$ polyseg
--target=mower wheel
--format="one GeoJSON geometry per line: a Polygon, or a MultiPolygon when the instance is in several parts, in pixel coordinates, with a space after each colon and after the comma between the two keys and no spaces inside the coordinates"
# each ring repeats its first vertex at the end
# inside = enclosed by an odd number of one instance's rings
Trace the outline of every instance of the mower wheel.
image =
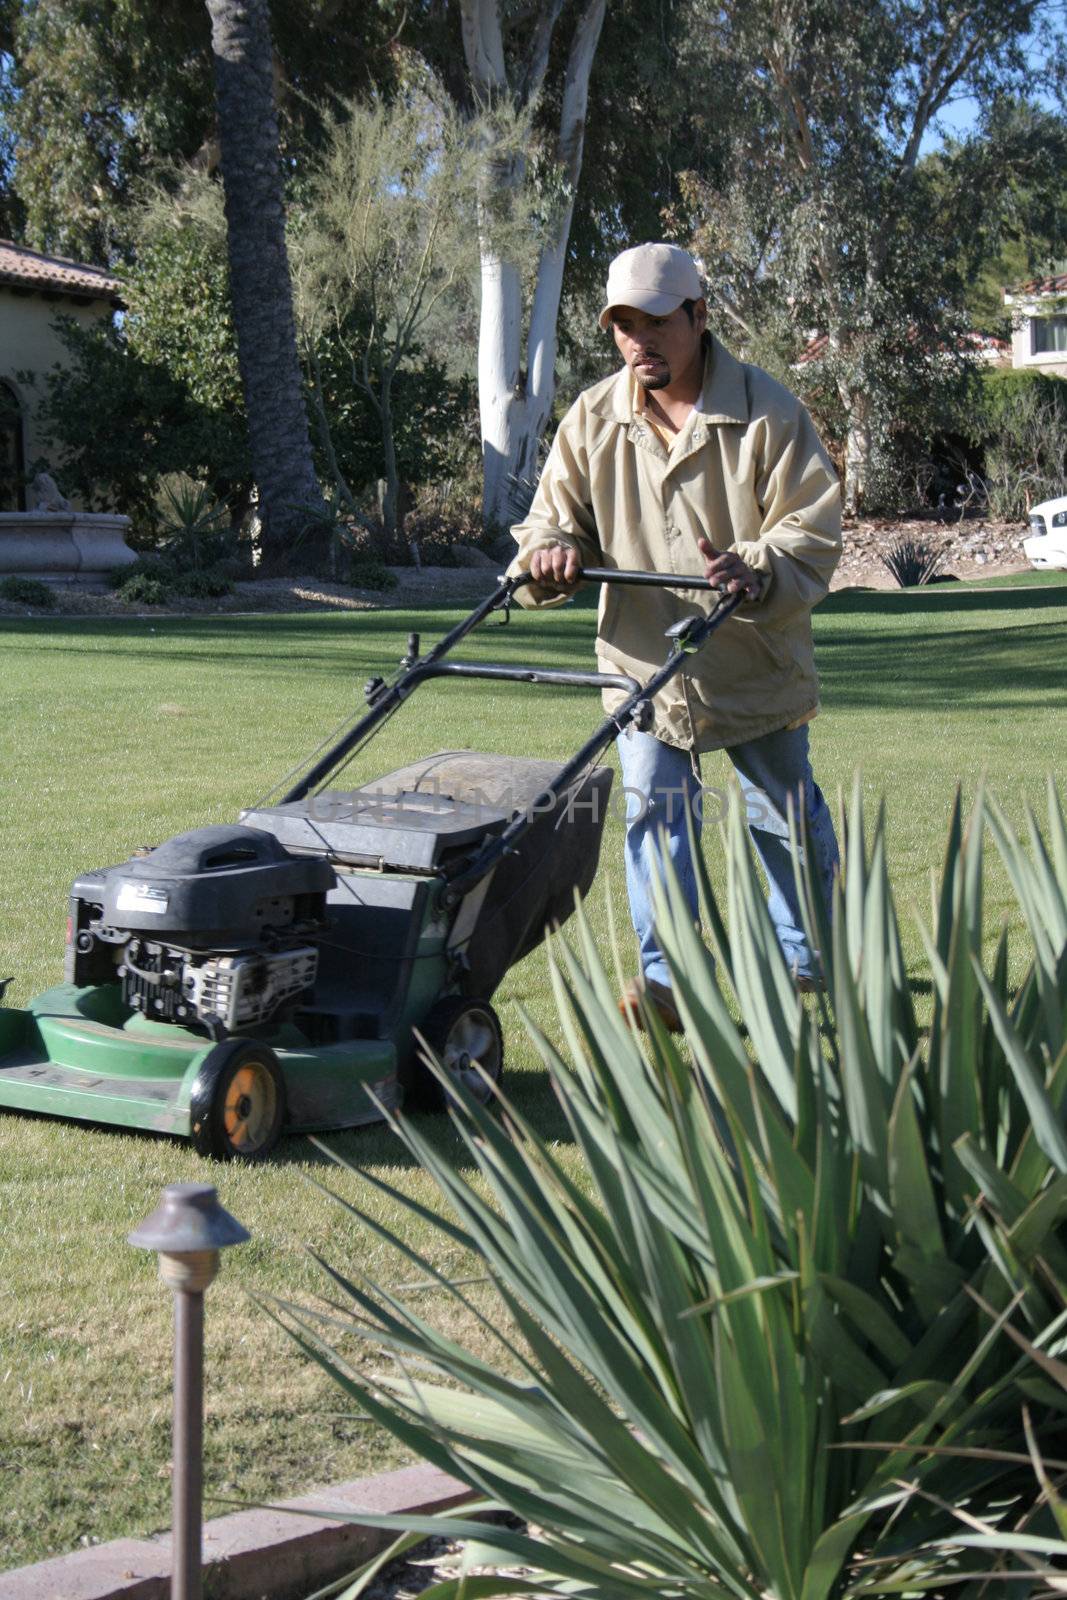
{"type": "MultiPolygon", "coordinates": [[[[488,1002],[455,996],[437,1002],[418,1030],[449,1078],[459,1082],[477,1101],[488,1103],[502,1078],[504,1053],[501,1027],[495,1011],[488,1002]]],[[[445,1086],[421,1058],[417,1065],[415,1079],[405,1098],[406,1108],[430,1111],[444,1111],[451,1099],[445,1086]]]]}
{"type": "Polygon", "coordinates": [[[270,1153],[280,1136],[285,1116],[285,1085],[274,1051],[251,1040],[232,1038],[214,1046],[203,1059],[192,1091],[190,1109],[192,1141],[199,1154],[221,1160],[239,1159],[258,1162],[270,1153]]]}

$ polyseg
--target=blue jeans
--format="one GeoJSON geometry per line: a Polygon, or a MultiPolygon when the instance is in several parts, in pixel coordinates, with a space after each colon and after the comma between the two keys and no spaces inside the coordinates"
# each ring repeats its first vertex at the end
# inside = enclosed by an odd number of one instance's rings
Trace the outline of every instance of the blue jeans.
{"type": "MultiPolygon", "coordinates": [[[[768,909],[788,965],[800,976],[820,976],[819,953],[812,951],[805,936],[796,890],[787,820],[787,795],[802,796],[809,850],[814,856],[815,877],[829,909],[832,881],[840,859],[831,814],[812,774],[808,750],[808,727],[780,731],[727,748],[746,804],[749,833],[769,883],[768,909]]],[[[650,885],[660,868],[659,830],[664,829],[668,853],[695,920],[698,915],[697,888],[686,823],[686,811],[693,809],[694,831],[699,839],[703,804],[692,806],[701,789],[690,753],[636,731],[622,734],[617,743],[626,793],[626,879],[633,925],[638,938],[643,973],[647,979],[670,985],[670,977],[655,931],[650,885]]]]}

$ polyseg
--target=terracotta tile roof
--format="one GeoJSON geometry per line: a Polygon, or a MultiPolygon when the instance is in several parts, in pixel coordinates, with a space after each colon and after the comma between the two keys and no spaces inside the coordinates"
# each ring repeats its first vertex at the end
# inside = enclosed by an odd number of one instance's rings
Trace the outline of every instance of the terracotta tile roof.
{"type": "MultiPolygon", "coordinates": [[[[971,331],[965,331],[959,337],[956,344],[957,350],[969,350],[984,360],[991,361],[1010,354],[1011,346],[1008,341],[971,331]]],[[[794,363],[794,369],[821,360],[828,351],[830,339],[824,332],[812,336],[794,363]]],[[[913,327],[906,332],[909,343],[916,344],[919,339],[918,330],[913,327]]]]}
{"type": "Polygon", "coordinates": [[[820,359],[827,351],[829,344],[828,334],[823,333],[814,335],[809,341],[797,359],[795,365],[799,367],[820,359]]]}
{"type": "Polygon", "coordinates": [[[1062,273],[1057,275],[1033,279],[1026,282],[1013,289],[1005,289],[1005,295],[1026,295],[1031,296],[1043,294],[1067,294],[1067,273],[1062,273]]]}
{"type": "Polygon", "coordinates": [[[978,354],[989,360],[1001,355],[1009,355],[1012,347],[1010,341],[993,336],[970,331],[960,335],[959,348],[970,347],[978,354]]]}
{"type": "Polygon", "coordinates": [[[0,238],[0,284],[109,300],[118,305],[120,297],[120,282],[102,268],[46,255],[0,238]]]}

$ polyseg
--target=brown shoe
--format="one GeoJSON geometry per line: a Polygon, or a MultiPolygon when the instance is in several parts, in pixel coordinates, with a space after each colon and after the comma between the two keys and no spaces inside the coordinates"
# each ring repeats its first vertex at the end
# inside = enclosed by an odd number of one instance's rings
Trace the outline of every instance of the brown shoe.
{"type": "Polygon", "coordinates": [[[683,1033],[683,1026],[674,1002],[672,990],[665,985],[643,978],[634,978],[627,983],[618,1002],[619,1011],[631,1026],[644,1031],[645,1023],[641,1008],[642,1001],[646,1010],[653,1011],[667,1031],[673,1033],[683,1033]]]}
{"type": "Polygon", "coordinates": [[[803,975],[797,974],[794,978],[794,984],[797,993],[802,994],[821,993],[826,991],[826,980],[820,976],[803,975]]]}

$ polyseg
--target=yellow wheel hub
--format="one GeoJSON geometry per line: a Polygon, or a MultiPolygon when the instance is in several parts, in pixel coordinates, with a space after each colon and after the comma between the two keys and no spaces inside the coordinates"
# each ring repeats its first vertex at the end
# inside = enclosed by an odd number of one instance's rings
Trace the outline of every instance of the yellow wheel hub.
{"type": "Polygon", "coordinates": [[[228,1142],[235,1151],[250,1155],[260,1148],[269,1136],[276,1113],[276,1089],[272,1076],[265,1066],[254,1061],[243,1063],[233,1075],[227,1088],[223,1108],[223,1125],[228,1142]]]}

